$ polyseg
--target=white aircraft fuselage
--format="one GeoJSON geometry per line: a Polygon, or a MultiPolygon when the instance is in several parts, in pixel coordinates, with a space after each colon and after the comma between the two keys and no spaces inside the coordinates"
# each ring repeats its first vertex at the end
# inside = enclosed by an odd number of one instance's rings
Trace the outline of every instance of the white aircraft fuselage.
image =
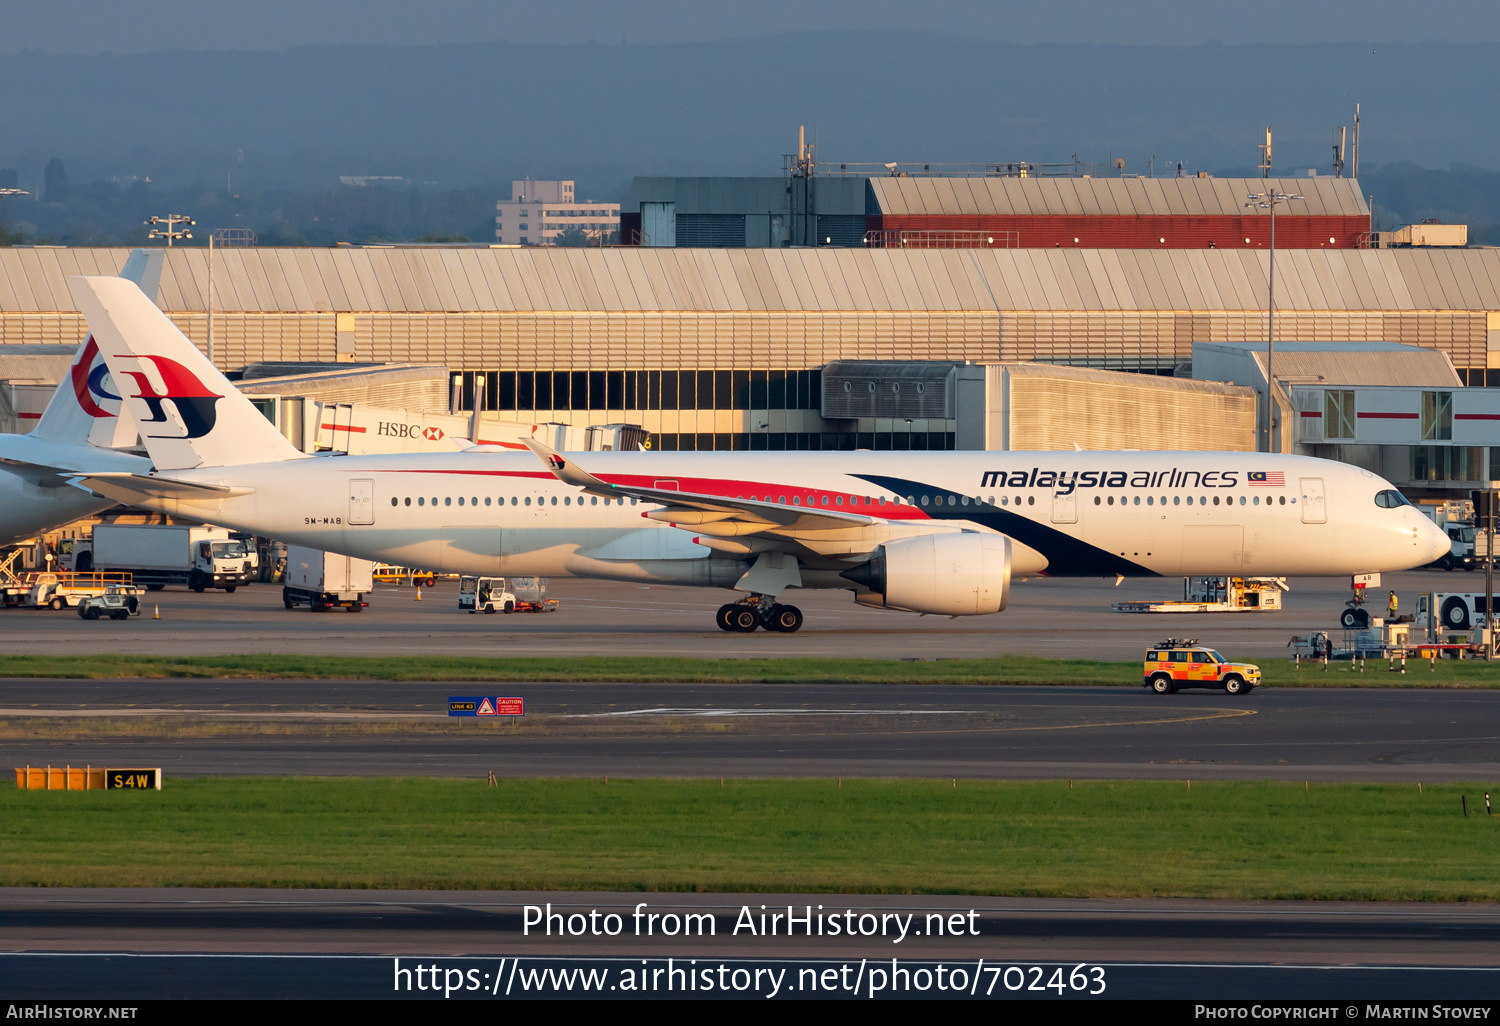
{"type": "MultiPolygon", "coordinates": [[[[1002,534],[1012,539],[1011,574],[1062,576],[1250,575],[1307,576],[1400,570],[1425,564],[1449,550],[1445,535],[1380,477],[1351,465],[1306,457],[1229,452],[1072,451],[890,452],[576,453],[580,466],[605,482],[875,517],[870,523],[797,535],[803,587],[855,588],[838,574],[885,542],[918,534],[964,531],[1002,534]]],[[[253,490],[246,494],[208,500],[166,499],[157,507],[285,541],[392,563],[460,573],[587,577],[729,587],[745,572],[747,556],[711,547],[713,522],[686,528],[644,517],[661,506],[628,498],[606,499],[558,480],[532,454],[476,450],[453,453],[321,458],[162,473],[161,478],[253,490]]]]}
{"type": "Polygon", "coordinates": [[[115,502],[76,487],[60,470],[107,472],[146,473],[151,466],[149,459],[90,445],[55,441],[28,435],[0,435],[0,545],[14,543],[113,506],[115,502]]]}

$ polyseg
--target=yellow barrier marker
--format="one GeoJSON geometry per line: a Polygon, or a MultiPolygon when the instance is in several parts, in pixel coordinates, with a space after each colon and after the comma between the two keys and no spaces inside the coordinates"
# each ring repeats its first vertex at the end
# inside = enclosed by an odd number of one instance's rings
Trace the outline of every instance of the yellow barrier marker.
{"type": "Polygon", "coordinates": [[[29,766],[15,768],[17,788],[27,790],[161,790],[162,774],[160,768],[134,769],[95,769],[89,765],[83,768],[65,767],[33,767],[29,766]]]}
{"type": "Polygon", "coordinates": [[[154,606],[154,612],[153,619],[159,620],[160,618],[159,604],[154,606]]]}

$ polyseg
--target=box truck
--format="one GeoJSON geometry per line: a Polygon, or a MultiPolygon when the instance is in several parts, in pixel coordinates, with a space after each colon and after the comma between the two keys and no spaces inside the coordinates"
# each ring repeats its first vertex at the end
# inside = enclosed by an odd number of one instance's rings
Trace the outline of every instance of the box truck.
{"type": "Polygon", "coordinates": [[[368,598],[373,589],[373,562],[295,545],[288,545],[283,597],[284,607],[290,609],[305,603],[315,612],[342,606],[352,612],[359,612],[368,606],[368,598]]]}
{"type": "Polygon", "coordinates": [[[93,528],[91,539],[75,541],[71,555],[73,570],[81,572],[130,573],[134,583],[155,592],[170,584],[183,584],[199,594],[212,587],[231,592],[254,578],[254,552],[244,541],[233,539],[226,529],[204,526],[99,524],[93,528]]]}

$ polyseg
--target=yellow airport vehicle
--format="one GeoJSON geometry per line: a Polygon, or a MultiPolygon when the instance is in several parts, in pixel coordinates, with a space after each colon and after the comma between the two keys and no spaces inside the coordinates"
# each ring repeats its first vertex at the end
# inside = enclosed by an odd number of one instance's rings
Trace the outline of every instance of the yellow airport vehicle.
{"type": "Polygon", "coordinates": [[[415,586],[432,586],[435,582],[436,574],[431,571],[387,564],[376,563],[373,570],[373,581],[380,583],[391,583],[400,584],[408,582],[415,586]]]}
{"type": "Polygon", "coordinates": [[[1230,695],[1247,694],[1262,681],[1260,668],[1253,664],[1228,661],[1217,651],[1200,646],[1196,639],[1169,638],[1145,652],[1143,684],[1157,694],[1169,694],[1186,687],[1220,688],[1230,695]]]}

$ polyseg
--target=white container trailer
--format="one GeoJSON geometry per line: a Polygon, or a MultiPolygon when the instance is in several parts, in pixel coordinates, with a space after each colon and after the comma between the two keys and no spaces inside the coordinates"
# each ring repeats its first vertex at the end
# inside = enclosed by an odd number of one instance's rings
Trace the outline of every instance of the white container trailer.
{"type": "Polygon", "coordinates": [[[305,603],[314,611],[342,607],[357,613],[368,606],[368,598],[373,589],[373,562],[296,545],[288,545],[283,592],[284,607],[290,609],[305,603]]]}
{"type": "Polygon", "coordinates": [[[204,526],[99,524],[93,530],[90,542],[76,542],[72,555],[74,570],[102,573],[131,573],[135,583],[154,591],[171,584],[183,584],[200,594],[208,588],[219,588],[231,593],[254,578],[254,561],[246,543],[231,538],[226,529],[204,526]]]}

